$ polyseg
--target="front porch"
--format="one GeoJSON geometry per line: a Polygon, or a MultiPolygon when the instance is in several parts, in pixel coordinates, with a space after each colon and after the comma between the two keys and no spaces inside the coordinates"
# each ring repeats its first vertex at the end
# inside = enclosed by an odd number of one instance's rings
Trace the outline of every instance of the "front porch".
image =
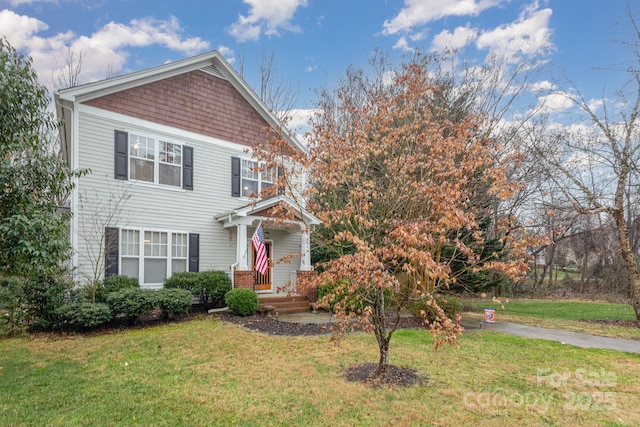
{"type": "MultiPolygon", "coordinates": [[[[297,290],[297,281],[288,286],[280,292],[270,292],[258,291],[259,301],[261,307],[266,306],[275,306],[274,313],[287,314],[306,312],[311,310],[310,303],[317,301],[317,290],[306,289],[304,286],[299,290],[297,290]]],[[[244,271],[236,270],[234,273],[234,287],[256,290],[256,277],[259,273],[255,271],[244,271]]],[[[303,281],[305,277],[316,274],[313,270],[302,271],[298,270],[295,278],[303,281]]]]}
{"type": "MultiPolygon", "coordinates": [[[[306,275],[313,274],[310,258],[310,227],[321,223],[317,218],[297,206],[283,194],[275,197],[259,201],[216,217],[217,221],[222,223],[223,227],[230,230],[230,235],[235,235],[236,249],[236,260],[230,267],[233,288],[245,288],[253,290],[263,299],[272,297],[299,296],[298,281],[306,275]],[[263,243],[265,247],[268,261],[268,269],[264,275],[256,270],[256,252],[251,240],[254,234],[261,226],[264,232],[263,243]]],[[[312,300],[314,295],[301,295],[312,300]]]]}

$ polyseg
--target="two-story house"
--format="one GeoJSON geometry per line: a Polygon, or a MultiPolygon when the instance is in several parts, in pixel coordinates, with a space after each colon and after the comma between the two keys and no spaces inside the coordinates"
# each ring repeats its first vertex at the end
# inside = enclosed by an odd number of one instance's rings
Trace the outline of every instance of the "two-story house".
{"type": "MultiPolygon", "coordinates": [[[[293,204],[286,193],[255,202],[250,196],[273,184],[278,170],[267,170],[252,157],[250,147],[268,138],[267,128],[283,129],[283,125],[268,109],[218,51],[204,54],[137,72],[62,90],[55,94],[57,114],[62,121],[61,134],[62,152],[72,169],[88,169],[89,173],[79,178],[71,198],[72,222],[71,227],[72,265],[79,281],[97,280],[111,273],[137,277],[142,287],[159,288],[173,273],[185,271],[224,270],[230,273],[235,287],[248,287],[266,295],[273,295],[290,282],[294,286],[297,277],[311,270],[309,250],[309,228],[320,221],[300,207],[296,221],[272,221],[269,214],[277,204],[293,204]],[[260,223],[264,230],[269,267],[265,276],[254,271],[254,253],[250,238],[260,223]],[[278,261],[293,253],[286,263],[278,261]]],[[[289,145],[298,151],[307,149],[289,132],[281,132],[289,145]]]]}

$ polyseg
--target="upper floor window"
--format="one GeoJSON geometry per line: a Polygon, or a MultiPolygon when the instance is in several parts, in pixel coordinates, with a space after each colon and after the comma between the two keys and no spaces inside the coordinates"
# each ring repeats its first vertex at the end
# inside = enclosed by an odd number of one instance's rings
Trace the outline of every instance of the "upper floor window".
{"type": "Polygon", "coordinates": [[[131,133],[130,138],[129,156],[130,160],[129,169],[129,179],[179,187],[182,185],[182,149],[181,145],[135,134],[131,133]]]}
{"type": "Polygon", "coordinates": [[[193,190],[193,148],[161,139],[134,133],[129,133],[115,130],[115,179],[126,179],[182,188],[189,190],[193,190]]]}
{"type": "Polygon", "coordinates": [[[241,172],[239,178],[241,192],[236,196],[247,197],[255,197],[273,185],[277,176],[277,168],[268,168],[259,165],[257,161],[246,159],[242,159],[234,158],[238,160],[241,166],[241,172]]]}

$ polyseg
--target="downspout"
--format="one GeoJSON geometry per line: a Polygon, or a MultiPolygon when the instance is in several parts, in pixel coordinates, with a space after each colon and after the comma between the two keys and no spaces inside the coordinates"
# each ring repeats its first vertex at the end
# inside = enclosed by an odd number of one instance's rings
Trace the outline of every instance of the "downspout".
{"type": "Polygon", "coordinates": [[[234,272],[237,267],[239,263],[237,261],[230,266],[231,272],[231,281],[232,289],[235,289],[235,281],[234,276],[235,278],[234,272]]]}
{"type": "MultiPolygon", "coordinates": [[[[71,224],[70,237],[72,250],[71,263],[73,277],[73,281],[77,282],[78,254],[78,204],[78,176],[72,178],[73,187],[71,194],[71,224]]],[[[75,140],[76,134],[75,130],[76,126],[75,119],[76,117],[74,108],[65,105],[60,99],[56,100],[57,105],[64,110],[68,110],[70,114],[70,133],[71,145],[67,151],[67,155],[69,158],[69,167],[72,171],[78,169],[77,160],[77,152],[78,148],[75,140]]]]}

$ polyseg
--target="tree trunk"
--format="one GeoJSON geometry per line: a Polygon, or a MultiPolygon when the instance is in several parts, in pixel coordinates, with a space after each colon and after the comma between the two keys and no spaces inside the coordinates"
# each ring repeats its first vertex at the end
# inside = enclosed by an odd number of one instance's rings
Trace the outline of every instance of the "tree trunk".
{"type": "Polygon", "coordinates": [[[554,260],[556,251],[555,244],[549,247],[547,253],[548,256],[548,260],[546,260],[547,264],[546,268],[548,268],[549,277],[548,280],[548,284],[547,289],[553,288],[554,284],[554,260]]]}
{"type": "Polygon", "coordinates": [[[380,356],[376,376],[381,377],[385,375],[388,364],[388,353],[391,334],[388,334],[385,313],[384,290],[377,288],[375,290],[375,298],[373,306],[372,320],[374,324],[374,331],[379,347],[380,356]]]}
{"type": "Polygon", "coordinates": [[[388,358],[389,342],[388,340],[384,340],[383,342],[379,343],[379,347],[380,355],[378,366],[376,373],[376,377],[383,377],[386,373],[387,368],[389,364],[388,358]]]}
{"type": "Polygon", "coordinates": [[[619,251],[628,273],[630,282],[631,304],[633,306],[637,320],[640,320],[640,270],[635,256],[632,250],[626,221],[622,210],[614,210],[612,214],[615,222],[619,241],[619,251]]]}

